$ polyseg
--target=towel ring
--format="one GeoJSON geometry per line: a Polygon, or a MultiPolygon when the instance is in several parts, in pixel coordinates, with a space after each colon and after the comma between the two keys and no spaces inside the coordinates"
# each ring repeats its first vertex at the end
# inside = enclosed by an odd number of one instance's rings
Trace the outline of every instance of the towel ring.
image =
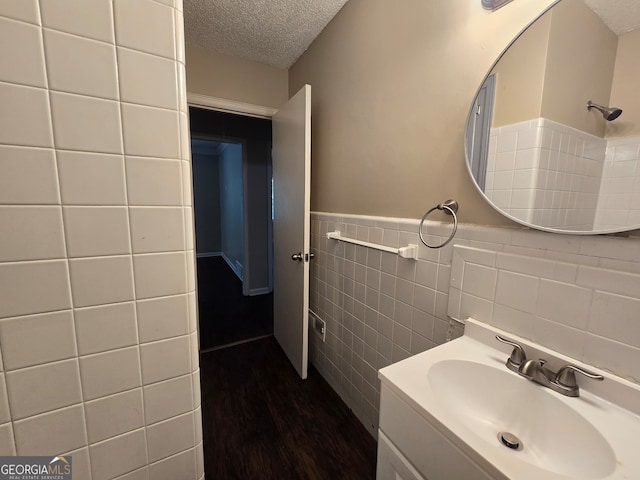
{"type": "Polygon", "coordinates": [[[452,199],[450,199],[433,207],[425,213],[420,222],[419,227],[419,236],[422,243],[429,248],[435,249],[444,247],[446,245],[453,239],[457,230],[458,222],[456,214],[458,210],[458,202],[452,199]],[[448,239],[441,244],[436,246],[430,245],[424,239],[422,230],[424,222],[429,214],[435,210],[441,210],[453,217],[453,229],[448,239]]]}

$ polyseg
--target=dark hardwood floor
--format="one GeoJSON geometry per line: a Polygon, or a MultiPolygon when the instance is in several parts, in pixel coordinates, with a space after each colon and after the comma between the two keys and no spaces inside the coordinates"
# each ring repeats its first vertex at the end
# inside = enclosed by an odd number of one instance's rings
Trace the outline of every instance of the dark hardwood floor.
{"type": "Polygon", "coordinates": [[[204,454],[206,478],[210,480],[240,479],[245,480],[294,480],[303,479],[332,480],[336,479],[367,480],[375,478],[376,454],[376,442],[364,427],[314,368],[310,367],[307,380],[301,380],[272,336],[271,337],[200,354],[204,435],[204,454]]]}
{"type": "Polygon", "coordinates": [[[255,296],[242,296],[242,283],[222,257],[216,257],[203,257],[197,259],[198,300],[200,337],[200,349],[204,350],[273,333],[273,293],[255,296]]]}

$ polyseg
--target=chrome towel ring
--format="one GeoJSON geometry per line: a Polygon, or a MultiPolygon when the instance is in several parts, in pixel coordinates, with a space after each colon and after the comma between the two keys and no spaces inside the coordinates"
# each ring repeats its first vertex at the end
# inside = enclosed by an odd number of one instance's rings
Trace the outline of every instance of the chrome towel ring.
{"type": "Polygon", "coordinates": [[[433,207],[424,214],[419,225],[419,236],[422,243],[429,248],[435,249],[444,247],[446,245],[453,239],[457,230],[458,222],[456,214],[458,210],[458,204],[456,200],[450,199],[433,207]],[[429,214],[435,210],[441,210],[453,217],[453,229],[448,239],[441,244],[436,246],[430,245],[424,239],[422,230],[424,222],[429,214]]]}

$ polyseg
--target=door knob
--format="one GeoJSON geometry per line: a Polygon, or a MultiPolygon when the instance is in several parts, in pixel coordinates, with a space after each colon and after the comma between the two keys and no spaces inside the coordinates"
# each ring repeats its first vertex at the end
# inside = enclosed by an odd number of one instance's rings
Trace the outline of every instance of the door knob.
{"type": "Polygon", "coordinates": [[[292,254],[291,259],[294,261],[298,261],[302,262],[303,260],[303,256],[302,252],[299,252],[295,254],[292,254]]]}

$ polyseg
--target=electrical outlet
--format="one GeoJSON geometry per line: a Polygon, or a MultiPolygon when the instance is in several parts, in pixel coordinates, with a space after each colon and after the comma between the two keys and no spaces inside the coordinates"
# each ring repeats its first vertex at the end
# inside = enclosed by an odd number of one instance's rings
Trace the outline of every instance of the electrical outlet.
{"type": "Polygon", "coordinates": [[[309,316],[312,324],[311,326],[318,336],[319,335],[323,343],[325,342],[326,334],[326,323],[322,320],[314,313],[310,309],[309,316]]]}

